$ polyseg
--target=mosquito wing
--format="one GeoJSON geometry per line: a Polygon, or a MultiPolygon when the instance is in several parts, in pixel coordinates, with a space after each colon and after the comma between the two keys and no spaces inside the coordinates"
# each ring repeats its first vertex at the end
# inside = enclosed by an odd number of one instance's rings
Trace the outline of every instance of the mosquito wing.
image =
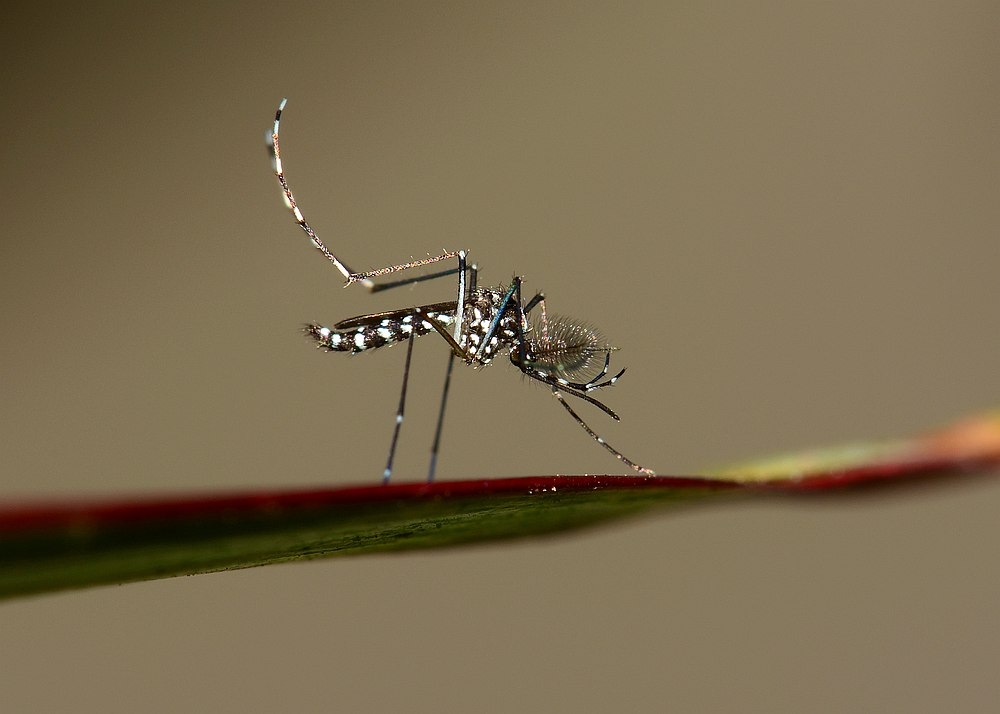
{"type": "Polygon", "coordinates": [[[333,325],[336,330],[347,330],[379,324],[386,320],[394,322],[399,321],[408,316],[415,315],[419,312],[424,315],[429,315],[433,317],[454,316],[457,310],[457,301],[445,301],[417,307],[412,307],[364,315],[348,318],[333,325]]]}

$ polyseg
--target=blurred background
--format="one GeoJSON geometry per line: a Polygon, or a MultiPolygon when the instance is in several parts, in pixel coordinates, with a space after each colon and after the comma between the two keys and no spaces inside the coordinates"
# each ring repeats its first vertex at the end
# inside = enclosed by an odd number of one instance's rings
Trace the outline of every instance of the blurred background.
{"type": "MultiPolygon", "coordinates": [[[[615,358],[629,373],[604,397],[623,422],[580,410],[622,452],[664,474],[690,474],[749,457],[917,432],[999,404],[1000,8],[990,2],[709,5],[702,3],[245,3],[215,6],[183,1],[151,6],[108,3],[22,6],[6,12],[2,35],[5,164],[0,272],[0,488],[4,498],[139,494],[376,482],[384,464],[405,352],[397,348],[350,358],[312,349],[300,325],[452,297],[447,280],[371,296],[343,280],[308,244],[281,203],[263,143],[279,98],[290,97],[282,134],[287,173],[307,218],[350,266],[363,270],[447,249],[467,248],[492,285],[522,274],[528,291],[545,290],[550,310],[593,322],[622,350],[615,358]]],[[[431,553],[320,561],[58,594],[0,604],[0,681],[7,711],[715,711],[988,710],[998,699],[1000,481],[979,478],[933,489],[815,502],[759,502],[663,514],[555,539],[431,553]]],[[[502,360],[488,370],[456,369],[439,478],[620,472],[620,465],[582,433],[546,392],[502,360]]],[[[415,345],[408,416],[398,452],[398,480],[423,479],[447,352],[430,336],[415,345]]]]}

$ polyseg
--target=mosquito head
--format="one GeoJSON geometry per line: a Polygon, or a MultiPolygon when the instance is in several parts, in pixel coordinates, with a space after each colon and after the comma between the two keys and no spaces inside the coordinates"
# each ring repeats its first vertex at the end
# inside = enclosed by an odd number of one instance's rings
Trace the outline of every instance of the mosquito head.
{"type": "Polygon", "coordinates": [[[609,345],[598,330],[590,325],[567,317],[550,316],[545,325],[534,325],[525,338],[525,352],[524,365],[549,374],[571,380],[577,379],[596,370],[610,351],[618,349],[609,345]]]}

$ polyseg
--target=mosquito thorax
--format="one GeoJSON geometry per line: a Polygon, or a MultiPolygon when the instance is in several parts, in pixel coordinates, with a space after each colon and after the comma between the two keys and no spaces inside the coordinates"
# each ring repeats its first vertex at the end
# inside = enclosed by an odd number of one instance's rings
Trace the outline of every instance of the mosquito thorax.
{"type": "Polygon", "coordinates": [[[462,330],[459,344],[465,351],[467,363],[482,366],[488,365],[501,349],[515,347],[521,335],[521,321],[518,306],[511,303],[505,310],[488,343],[484,343],[492,327],[507,291],[503,285],[496,288],[479,288],[472,292],[464,310],[462,330]]]}

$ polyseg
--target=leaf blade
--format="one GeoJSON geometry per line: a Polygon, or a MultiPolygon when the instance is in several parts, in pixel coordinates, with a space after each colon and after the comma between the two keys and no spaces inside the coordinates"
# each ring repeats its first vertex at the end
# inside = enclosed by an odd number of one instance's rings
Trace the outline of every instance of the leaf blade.
{"type": "Polygon", "coordinates": [[[659,508],[679,507],[725,496],[838,489],[877,483],[894,483],[931,474],[958,475],[1000,462],[1000,412],[964,420],[948,428],[907,439],[812,451],[745,464],[704,477],[587,476],[488,479],[422,484],[179,495],[138,499],[120,498],[0,505],[0,598],[98,585],[248,567],[309,558],[442,547],[560,533],[659,508]]]}

